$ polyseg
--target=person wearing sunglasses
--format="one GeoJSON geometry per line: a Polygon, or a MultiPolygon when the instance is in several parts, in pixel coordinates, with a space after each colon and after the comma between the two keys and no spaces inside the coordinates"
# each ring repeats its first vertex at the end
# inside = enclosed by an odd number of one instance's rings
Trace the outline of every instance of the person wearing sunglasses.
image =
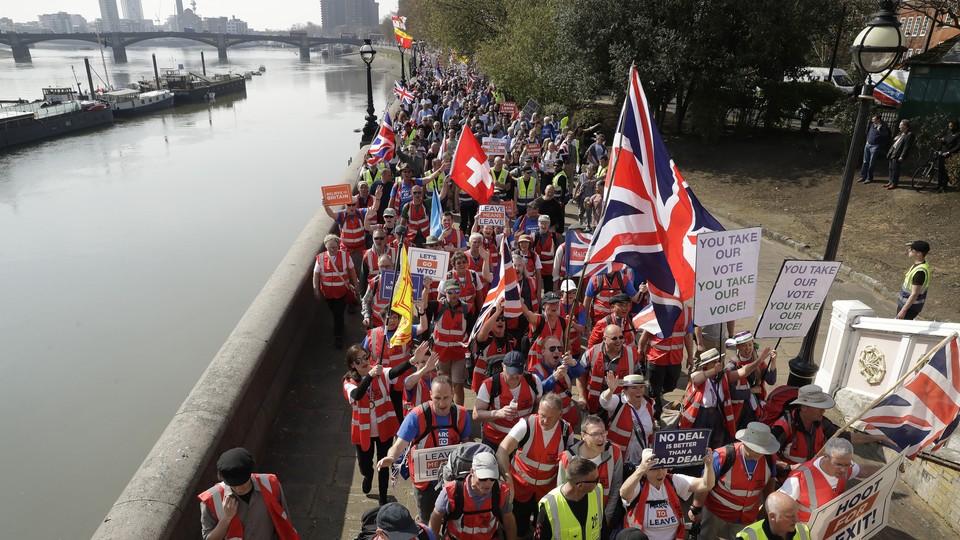
{"type": "Polygon", "coordinates": [[[654,411],[654,400],[647,395],[648,384],[643,375],[635,374],[628,375],[621,380],[612,372],[607,372],[606,377],[607,389],[600,395],[600,405],[605,410],[609,428],[608,440],[622,449],[625,456],[625,462],[635,467],[640,463],[643,449],[652,447],[655,425],[653,417],[654,411]]]}
{"type": "MultiPolygon", "coordinates": [[[[372,246],[364,252],[360,268],[360,281],[362,286],[366,287],[374,276],[378,275],[382,266],[378,263],[381,257],[387,255],[391,258],[391,262],[396,260],[397,251],[394,246],[389,243],[389,239],[387,231],[379,227],[371,228],[372,246]]],[[[392,265],[385,267],[391,269],[392,265]]]]}
{"type": "MultiPolygon", "coordinates": [[[[348,348],[346,358],[348,371],[343,378],[343,393],[352,409],[351,430],[351,441],[356,447],[357,462],[363,477],[362,488],[365,495],[371,491],[373,477],[374,451],[376,449],[378,460],[386,456],[400,425],[396,412],[390,398],[390,389],[400,376],[410,369],[411,363],[408,359],[393,368],[386,368],[373,361],[369,353],[358,343],[348,348]]],[[[381,470],[378,475],[379,503],[385,505],[389,484],[389,470],[381,470]]],[[[421,347],[423,351],[417,350],[417,354],[425,354],[429,347],[421,347]]]]}
{"type": "Polygon", "coordinates": [[[471,381],[471,388],[475,394],[479,392],[484,380],[490,376],[487,371],[491,361],[501,362],[506,354],[514,350],[516,346],[516,340],[506,334],[506,319],[504,313],[504,304],[505,300],[501,298],[499,302],[495,305],[491,314],[481,325],[473,341],[470,345],[471,355],[473,362],[472,366],[467,365],[467,373],[471,381]]]}
{"type": "Polygon", "coordinates": [[[624,335],[621,327],[612,324],[605,327],[603,341],[589,348],[581,357],[580,362],[588,372],[578,380],[579,393],[588,411],[592,414],[597,414],[600,407],[600,396],[606,387],[605,377],[608,372],[612,372],[620,379],[632,374],[643,374],[644,367],[641,358],[634,347],[624,343],[624,335]]]}
{"type": "Polygon", "coordinates": [[[589,460],[577,457],[569,461],[565,471],[567,480],[544,496],[539,503],[539,512],[533,535],[534,540],[564,539],[569,538],[600,539],[603,520],[603,490],[599,483],[600,477],[597,465],[589,460]]]}
{"type": "Polygon", "coordinates": [[[624,469],[624,457],[621,448],[608,440],[608,432],[603,419],[595,415],[588,415],[583,420],[581,427],[581,440],[561,454],[558,484],[566,482],[566,467],[571,460],[578,457],[593,462],[598,468],[600,483],[603,490],[604,519],[601,538],[608,538],[610,531],[622,523],[624,514],[619,495],[624,469]]]}
{"type": "MultiPolygon", "coordinates": [[[[584,372],[583,367],[575,360],[569,352],[565,353],[560,338],[549,336],[542,340],[542,345],[540,353],[536,358],[536,362],[530,370],[532,374],[540,379],[545,394],[552,392],[556,394],[561,398],[563,405],[563,419],[572,425],[579,424],[579,411],[573,404],[572,393],[574,383],[584,372]]],[[[534,355],[528,355],[528,360],[534,355]]]]}

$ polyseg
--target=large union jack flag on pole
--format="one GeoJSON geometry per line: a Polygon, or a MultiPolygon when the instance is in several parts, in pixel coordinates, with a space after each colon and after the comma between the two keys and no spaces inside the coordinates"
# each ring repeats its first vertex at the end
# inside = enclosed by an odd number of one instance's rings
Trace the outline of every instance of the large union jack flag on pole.
{"type": "Polygon", "coordinates": [[[366,161],[372,165],[382,161],[389,161],[394,158],[395,144],[395,134],[389,112],[385,111],[378,133],[368,149],[370,156],[366,161]]]}
{"type": "Polygon", "coordinates": [[[414,102],[414,96],[413,92],[399,82],[395,80],[394,92],[397,98],[401,100],[403,104],[410,104],[414,102]]]}
{"type": "Polygon", "coordinates": [[[621,124],[613,142],[612,160],[607,179],[608,201],[587,255],[588,275],[616,269],[612,263],[624,263],[646,279],[657,322],[666,335],[675,325],[685,303],[692,300],[694,294],[696,237],[698,233],[724,230],[722,226],[701,206],[669,155],[652,117],[636,70],[631,65],[628,89],[621,117],[621,124]]]}
{"type": "Polygon", "coordinates": [[[944,444],[960,422],[960,355],[957,338],[938,350],[927,364],[901,387],[878,403],[860,418],[867,424],[867,433],[887,436],[903,450],[910,459],[914,459],[920,451],[933,444],[935,450],[944,444]]]}
{"type": "Polygon", "coordinates": [[[485,301],[480,311],[475,324],[466,343],[467,347],[473,342],[480,329],[493,313],[497,304],[503,299],[504,303],[504,316],[508,318],[515,318],[522,315],[521,299],[516,271],[513,265],[513,260],[506,235],[505,234],[500,246],[500,261],[498,273],[493,275],[494,279],[486,296],[485,301]]]}

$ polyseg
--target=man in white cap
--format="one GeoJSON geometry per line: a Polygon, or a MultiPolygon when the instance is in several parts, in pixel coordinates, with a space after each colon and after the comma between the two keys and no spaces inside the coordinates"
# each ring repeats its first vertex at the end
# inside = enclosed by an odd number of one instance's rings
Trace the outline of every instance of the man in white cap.
{"type": "MultiPolygon", "coordinates": [[[[772,350],[767,361],[761,361],[755,371],[731,384],[731,403],[733,407],[734,418],[738,429],[742,428],[751,422],[758,420],[761,404],[766,397],[766,384],[775,385],[777,379],[776,350],[772,350]]],[[[752,333],[748,331],[741,331],[725,342],[728,350],[733,349],[735,358],[726,364],[726,370],[736,370],[757,360],[757,352],[752,333]]]]}
{"type": "Polygon", "coordinates": [[[809,540],[811,537],[809,528],[798,517],[798,507],[797,502],[780,492],[775,492],[768,495],[765,502],[766,518],[747,527],[737,534],[736,539],[751,540],[781,539],[788,540],[809,540]]]}
{"type": "Polygon", "coordinates": [[[712,429],[710,441],[711,446],[717,448],[732,439],[735,431],[735,417],[731,400],[732,395],[731,386],[752,373],[763,359],[769,356],[770,350],[766,349],[761,357],[738,369],[730,371],[724,369],[721,355],[715,348],[702,353],[697,369],[690,376],[690,383],[681,404],[680,429],[703,428],[712,429]]]}
{"type": "MultiPolygon", "coordinates": [[[[779,458],[783,461],[782,466],[783,472],[789,473],[789,469],[795,469],[800,465],[814,458],[827,441],[834,436],[839,428],[823,415],[825,411],[835,406],[835,400],[816,384],[802,386],[798,391],[798,396],[791,405],[772,426],[771,431],[781,445],[779,458]]],[[[863,444],[884,440],[895,446],[885,435],[872,435],[847,431],[839,435],[855,444],[863,444]]]]}
{"type": "Polygon", "coordinates": [[[703,523],[698,540],[732,540],[743,527],[756,521],[763,494],[774,490],[776,472],[775,455],[781,447],[765,424],[754,422],[736,433],[738,442],[716,450],[713,465],[716,481],[714,488],[706,494],[697,494],[689,512],[691,520],[703,523]]]}
{"type": "Polygon", "coordinates": [[[516,539],[516,523],[512,511],[512,500],[507,482],[501,482],[498,463],[494,454],[490,452],[480,452],[474,456],[469,474],[465,479],[446,482],[438,497],[430,519],[430,527],[437,538],[454,538],[458,540],[487,540],[498,538],[501,525],[506,539],[516,539]],[[441,536],[442,525],[446,525],[446,536],[441,536]]]}

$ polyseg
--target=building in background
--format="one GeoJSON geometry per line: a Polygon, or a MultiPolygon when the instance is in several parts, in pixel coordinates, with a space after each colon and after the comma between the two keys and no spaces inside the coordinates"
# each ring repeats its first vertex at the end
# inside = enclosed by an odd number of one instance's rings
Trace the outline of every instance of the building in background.
{"type": "Polygon", "coordinates": [[[321,10],[321,27],[326,34],[337,35],[342,32],[357,32],[365,28],[377,27],[379,23],[379,3],[373,0],[321,0],[320,4],[321,10]]]}
{"type": "Polygon", "coordinates": [[[101,15],[100,22],[98,30],[101,32],[119,31],[120,22],[120,18],[116,0],[99,0],[100,11],[101,15]]]}
{"type": "Polygon", "coordinates": [[[927,12],[916,11],[908,7],[904,7],[899,10],[898,18],[901,25],[901,31],[904,38],[904,44],[907,49],[904,59],[923,53],[960,34],[960,29],[950,25],[957,25],[957,20],[951,20],[949,15],[942,15],[936,20],[932,19],[933,11],[927,12]]]}
{"type": "Polygon", "coordinates": [[[226,32],[230,34],[249,34],[250,32],[248,23],[242,20],[238,19],[233,15],[232,18],[227,21],[226,32]]]}
{"type": "Polygon", "coordinates": [[[53,33],[66,34],[75,32],[71,19],[71,15],[65,12],[58,12],[58,13],[38,15],[38,20],[41,27],[46,31],[53,33]]]}
{"type": "Polygon", "coordinates": [[[141,0],[122,0],[122,10],[124,19],[134,21],[140,21],[144,20],[143,11],[141,0]]]}

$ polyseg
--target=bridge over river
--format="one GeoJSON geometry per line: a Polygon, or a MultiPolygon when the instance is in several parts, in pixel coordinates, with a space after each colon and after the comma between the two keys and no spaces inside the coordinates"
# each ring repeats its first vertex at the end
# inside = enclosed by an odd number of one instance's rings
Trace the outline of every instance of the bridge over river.
{"type": "Polygon", "coordinates": [[[219,60],[227,60],[227,48],[238,44],[252,42],[277,42],[299,47],[301,60],[309,60],[311,48],[321,45],[332,44],[363,45],[363,40],[356,38],[332,38],[301,35],[226,34],[222,33],[176,32],[115,32],[103,34],[89,33],[37,33],[0,33],[0,43],[11,47],[14,61],[28,63],[32,61],[29,47],[37,43],[52,41],[82,41],[102,44],[111,48],[116,62],[121,63],[127,62],[126,47],[141,42],[154,39],[175,38],[197,41],[217,48],[219,60]]]}

